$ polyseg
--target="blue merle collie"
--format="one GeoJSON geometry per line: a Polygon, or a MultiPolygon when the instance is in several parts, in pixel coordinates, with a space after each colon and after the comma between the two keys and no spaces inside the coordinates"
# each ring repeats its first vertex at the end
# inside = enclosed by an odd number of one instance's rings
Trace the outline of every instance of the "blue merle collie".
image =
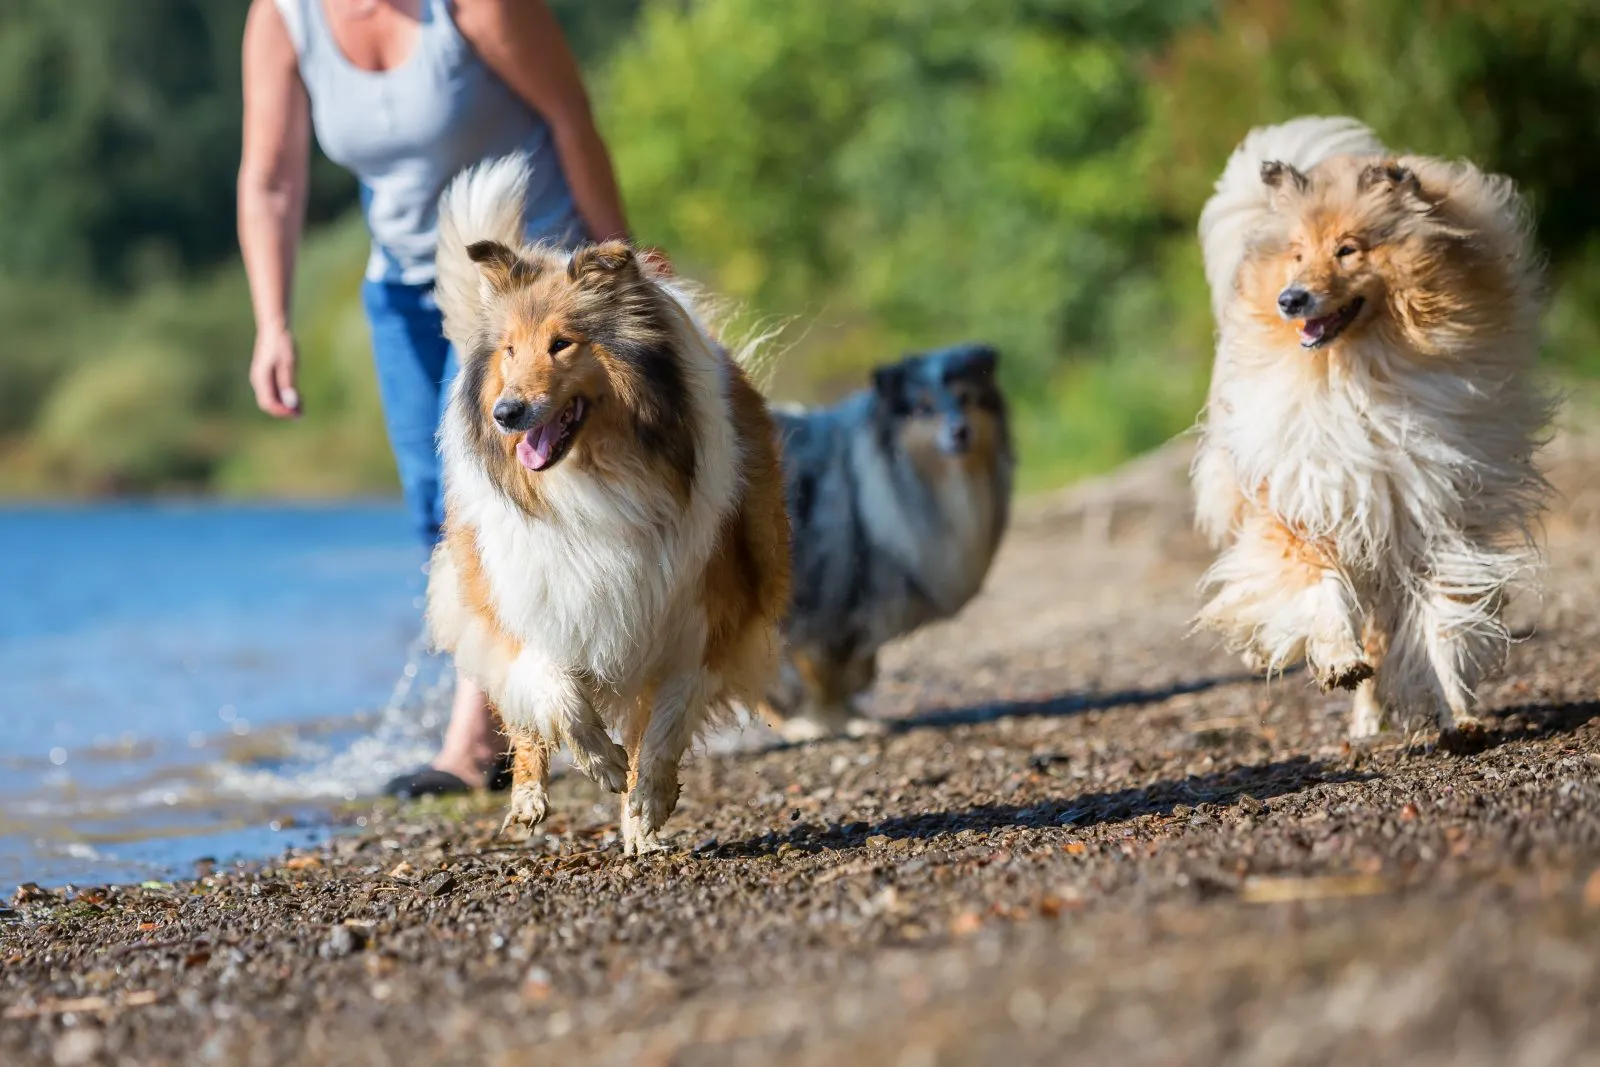
{"type": "Polygon", "coordinates": [[[777,729],[789,740],[871,732],[876,726],[855,711],[855,699],[874,682],[878,649],[928,622],[953,616],[980,590],[1007,524],[1014,468],[1005,401],[995,379],[997,351],[972,343],[911,356],[873,370],[871,386],[826,409],[774,411],[783,448],[786,500],[794,533],[792,597],[784,631],[787,648],[780,680],[771,690],[765,711],[777,729]]]}

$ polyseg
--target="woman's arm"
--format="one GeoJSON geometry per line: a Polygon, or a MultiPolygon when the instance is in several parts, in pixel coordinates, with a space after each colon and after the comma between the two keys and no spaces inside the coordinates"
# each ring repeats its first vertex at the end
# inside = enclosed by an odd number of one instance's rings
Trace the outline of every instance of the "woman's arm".
{"type": "Polygon", "coordinates": [[[250,377],[259,408],[276,417],[298,416],[300,408],[295,386],[296,352],[290,327],[290,297],[296,252],[303,226],[309,179],[310,108],[287,27],[272,0],[253,0],[246,21],[243,45],[243,143],[237,189],[238,237],[248,279],[257,332],[250,377]]]}
{"type": "Polygon", "coordinates": [[[595,125],[588,97],[577,65],[558,22],[544,0],[454,0],[454,15],[459,31],[494,73],[541,115],[549,125],[567,182],[591,240],[630,239],[628,227],[609,155],[595,125]]]}

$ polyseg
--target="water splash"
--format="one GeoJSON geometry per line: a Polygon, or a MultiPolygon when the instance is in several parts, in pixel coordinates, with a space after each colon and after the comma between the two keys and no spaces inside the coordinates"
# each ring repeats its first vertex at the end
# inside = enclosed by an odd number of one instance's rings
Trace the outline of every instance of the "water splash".
{"type": "Polygon", "coordinates": [[[326,740],[295,734],[287,738],[286,751],[269,766],[223,763],[213,767],[217,789],[258,800],[351,800],[378,793],[389,778],[427,762],[436,753],[454,696],[454,677],[449,658],[430,652],[425,634],[419,633],[408,646],[405,664],[383,709],[357,718],[364,730],[356,736],[326,740]]]}

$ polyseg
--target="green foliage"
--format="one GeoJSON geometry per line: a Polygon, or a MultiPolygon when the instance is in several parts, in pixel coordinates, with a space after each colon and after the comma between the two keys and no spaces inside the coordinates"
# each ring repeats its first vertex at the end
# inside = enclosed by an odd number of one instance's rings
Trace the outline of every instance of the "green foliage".
{"type": "MultiPolygon", "coordinates": [[[[1205,391],[1212,332],[1193,222],[1227,154],[1250,126],[1307,112],[1356,114],[1399,147],[1467,156],[1513,175],[1533,197],[1555,287],[1548,322],[1550,360],[1565,373],[1600,375],[1600,147],[1600,7],[1568,0],[826,0],[805,5],[734,0],[563,0],[555,5],[581,54],[640,236],[667,247],[683,270],[766,315],[794,320],[773,387],[782,396],[821,400],[862,383],[866,366],[908,348],[978,337],[1001,345],[1027,486],[1047,485],[1103,469],[1188,427],[1205,391]]],[[[244,378],[253,330],[233,249],[232,185],[238,145],[238,36],[243,0],[10,0],[0,11],[0,379],[0,486],[45,493],[194,486],[234,493],[337,493],[393,486],[357,291],[366,237],[355,217],[320,227],[306,246],[297,305],[307,417],[287,426],[255,413],[244,378]]],[[[319,218],[348,206],[349,179],[319,170],[319,218]]]]}

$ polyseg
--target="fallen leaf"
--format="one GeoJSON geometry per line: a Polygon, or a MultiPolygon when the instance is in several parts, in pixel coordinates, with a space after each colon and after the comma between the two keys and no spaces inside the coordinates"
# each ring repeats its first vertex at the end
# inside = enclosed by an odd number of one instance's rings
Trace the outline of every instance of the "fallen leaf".
{"type": "Polygon", "coordinates": [[[1070,855],[1083,855],[1086,851],[1086,845],[1080,841],[1073,841],[1066,843],[1063,847],[1065,852],[1070,855]]]}
{"type": "Polygon", "coordinates": [[[1380,878],[1368,875],[1299,878],[1287,877],[1254,877],[1246,879],[1240,893],[1241,900],[1251,903],[1274,903],[1374,895],[1387,891],[1389,885],[1380,878]]]}
{"type": "Polygon", "coordinates": [[[323,863],[318,856],[310,854],[291,858],[284,863],[284,867],[291,870],[299,870],[320,867],[323,863]]]}
{"type": "Polygon", "coordinates": [[[1415,821],[1419,815],[1416,805],[1408,802],[1401,810],[1400,817],[1403,821],[1415,821]]]}
{"type": "Polygon", "coordinates": [[[101,1013],[155,1004],[161,995],[154,991],[134,991],[114,1001],[104,996],[95,996],[45,1001],[34,1004],[20,1004],[9,1006],[0,1014],[0,1018],[11,1019],[31,1018],[70,1013],[101,1013]]]}

